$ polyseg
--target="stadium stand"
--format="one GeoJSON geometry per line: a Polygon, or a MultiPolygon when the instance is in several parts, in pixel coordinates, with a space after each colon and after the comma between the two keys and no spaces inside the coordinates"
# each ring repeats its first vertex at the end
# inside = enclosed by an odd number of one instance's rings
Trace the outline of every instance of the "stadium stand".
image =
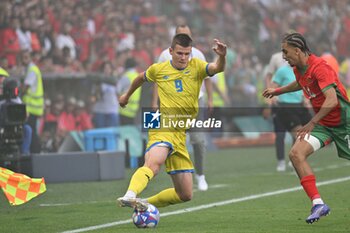
{"type": "MultiPolygon", "coordinates": [[[[138,70],[142,70],[155,60],[173,35],[175,26],[181,24],[189,24],[193,30],[196,47],[202,50],[209,61],[213,59],[213,53],[206,48],[216,34],[228,44],[226,81],[230,95],[232,109],[243,106],[258,107],[263,104],[260,94],[265,85],[263,79],[266,65],[271,54],[279,50],[281,36],[288,30],[292,28],[304,34],[309,38],[310,44],[322,43],[328,45],[327,51],[333,54],[340,64],[347,62],[350,56],[350,32],[349,28],[350,16],[349,2],[345,0],[333,1],[279,1],[279,5],[271,1],[232,1],[228,0],[212,1],[192,0],[194,1],[128,0],[115,1],[107,0],[96,1],[92,0],[58,1],[50,0],[36,0],[20,1],[6,0],[0,2],[0,66],[8,70],[11,76],[20,78],[24,68],[16,57],[22,48],[33,50],[35,62],[39,65],[44,77],[45,97],[53,103],[56,96],[62,94],[66,100],[72,96],[85,102],[85,109],[89,114],[94,103],[89,91],[94,80],[91,76],[96,73],[103,62],[110,61],[115,68],[113,75],[117,78],[124,70],[123,63],[129,56],[134,56],[138,64],[138,70]]],[[[63,139],[51,132],[40,136],[53,143],[43,144],[50,148],[43,148],[44,151],[57,151],[63,139]]],[[[149,93],[145,91],[143,101],[148,104],[149,93]]],[[[346,72],[340,72],[341,78],[346,79],[346,72]]],[[[317,51],[316,47],[310,49],[317,51]]]]}

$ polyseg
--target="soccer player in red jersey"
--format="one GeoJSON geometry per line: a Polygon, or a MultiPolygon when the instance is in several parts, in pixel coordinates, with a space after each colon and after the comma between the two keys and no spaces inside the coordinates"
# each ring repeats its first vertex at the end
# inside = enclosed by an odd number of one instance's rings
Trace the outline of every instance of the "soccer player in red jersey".
{"type": "Polygon", "coordinates": [[[304,37],[298,33],[293,33],[285,36],[282,41],[282,46],[283,57],[293,68],[296,77],[296,81],[279,88],[269,88],[263,91],[263,96],[268,98],[285,93],[296,91],[302,89],[304,94],[310,101],[315,113],[311,120],[297,131],[297,139],[290,152],[289,156],[298,175],[302,186],[309,197],[312,201],[313,206],[310,214],[305,221],[310,224],[329,214],[330,208],[323,202],[316,186],[316,181],[315,176],[307,160],[312,153],[325,146],[333,141],[335,143],[339,157],[350,159],[350,135],[348,134],[350,127],[346,122],[350,120],[346,113],[350,111],[350,104],[344,87],[334,70],[323,59],[312,54],[308,46],[304,37]]]}

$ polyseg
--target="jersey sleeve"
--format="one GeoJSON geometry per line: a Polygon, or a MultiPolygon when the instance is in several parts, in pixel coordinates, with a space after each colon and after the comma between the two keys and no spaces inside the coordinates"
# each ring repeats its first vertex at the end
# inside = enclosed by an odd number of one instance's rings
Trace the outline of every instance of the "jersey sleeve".
{"type": "Polygon", "coordinates": [[[150,82],[155,82],[157,71],[157,63],[152,65],[145,71],[147,72],[144,72],[144,77],[145,81],[150,82]]]}
{"type": "Polygon", "coordinates": [[[333,69],[324,63],[322,63],[317,67],[316,66],[315,71],[314,75],[318,82],[319,88],[323,91],[327,90],[330,86],[336,86],[336,73],[332,70],[333,69]]]}
{"type": "Polygon", "coordinates": [[[209,64],[205,61],[195,58],[191,60],[195,60],[197,69],[198,69],[198,73],[201,80],[202,80],[208,76],[212,76],[214,75],[210,75],[208,70],[208,66],[209,64]]]}

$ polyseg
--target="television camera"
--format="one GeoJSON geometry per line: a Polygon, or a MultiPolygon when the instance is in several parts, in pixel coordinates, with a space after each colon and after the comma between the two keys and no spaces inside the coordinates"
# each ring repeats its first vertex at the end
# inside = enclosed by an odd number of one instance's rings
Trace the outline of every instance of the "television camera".
{"type": "Polygon", "coordinates": [[[22,142],[23,138],[23,126],[25,122],[26,118],[26,109],[25,104],[22,104],[20,99],[18,96],[18,84],[16,80],[11,78],[6,78],[2,84],[2,95],[0,95],[0,155],[1,161],[5,161],[12,157],[19,155],[20,150],[20,146],[22,142]]]}

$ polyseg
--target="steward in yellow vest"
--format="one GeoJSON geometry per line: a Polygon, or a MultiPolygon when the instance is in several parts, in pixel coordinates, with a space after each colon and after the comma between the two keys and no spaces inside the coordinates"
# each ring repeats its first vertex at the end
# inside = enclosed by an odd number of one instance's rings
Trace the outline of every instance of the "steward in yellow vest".
{"type": "Polygon", "coordinates": [[[32,140],[30,148],[30,153],[40,153],[41,149],[40,142],[37,132],[37,122],[39,118],[43,115],[44,111],[44,93],[42,77],[41,73],[39,69],[32,61],[30,51],[27,50],[22,52],[21,56],[23,65],[27,66],[27,70],[22,88],[21,89],[23,103],[26,104],[26,110],[28,115],[27,124],[31,125],[32,131],[32,140]]]}
{"type": "Polygon", "coordinates": [[[216,75],[216,79],[215,81],[213,77],[212,80],[214,84],[213,85],[213,106],[216,107],[224,107],[227,97],[226,84],[225,79],[224,72],[221,72],[216,75]]]}
{"type": "Polygon", "coordinates": [[[32,87],[28,85],[28,89],[27,90],[24,94],[22,98],[24,103],[26,104],[26,109],[29,114],[32,114],[38,116],[42,116],[44,112],[44,94],[42,81],[42,77],[41,73],[39,69],[34,63],[30,63],[28,67],[27,73],[26,76],[35,75],[36,79],[36,87],[32,88],[32,87]],[[35,91],[32,90],[34,89],[35,91]]]}
{"type": "Polygon", "coordinates": [[[5,78],[9,77],[9,76],[8,72],[4,69],[0,67],[0,95],[4,94],[3,93],[3,83],[5,79],[5,78]]]}
{"type": "MultiPolygon", "coordinates": [[[[134,93],[129,99],[127,108],[119,108],[120,117],[120,121],[121,125],[132,124],[134,124],[135,119],[139,109],[141,94],[141,88],[138,88],[134,93]]],[[[137,64],[136,65],[136,61],[132,58],[130,58],[126,60],[125,65],[126,71],[122,76],[121,80],[117,83],[124,86],[120,89],[127,90],[131,84],[138,75],[139,74],[136,70],[135,68],[137,64]]]]}

